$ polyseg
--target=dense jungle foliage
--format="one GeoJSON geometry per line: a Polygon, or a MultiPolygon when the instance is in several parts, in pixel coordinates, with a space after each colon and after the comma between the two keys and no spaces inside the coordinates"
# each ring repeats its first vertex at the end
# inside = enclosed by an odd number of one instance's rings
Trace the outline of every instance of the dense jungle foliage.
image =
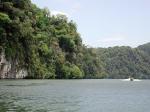
{"type": "Polygon", "coordinates": [[[53,79],[57,78],[60,79],[64,78],[67,79],[90,78],[126,78],[129,76],[133,76],[137,78],[150,78],[150,43],[144,45],[137,48],[124,47],[102,48],[88,48],[82,44],[82,40],[79,33],[77,31],[77,27],[73,20],[69,21],[65,15],[51,15],[50,11],[46,8],[42,9],[38,8],[36,5],[32,4],[30,0],[1,0],[0,7],[0,52],[4,51],[6,56],[7,60],[18,60],[17,69],[26,68],[29,74],[27,78],[40,78],[53,79]]]}
{"type": "Polygon", "coordinates": [[[116,47],[104,49],[100,48],[97,49],[97,54],[104,64],[105,72],[106,70],[109,75],[108,74],[108,78],[127,78],[127,76],[130,76],[143,79],[143,78],[146,79],[150,78],[150,43],[143,45],[136,48],[126,47],[125,46],[121,47],[116,47]]]}

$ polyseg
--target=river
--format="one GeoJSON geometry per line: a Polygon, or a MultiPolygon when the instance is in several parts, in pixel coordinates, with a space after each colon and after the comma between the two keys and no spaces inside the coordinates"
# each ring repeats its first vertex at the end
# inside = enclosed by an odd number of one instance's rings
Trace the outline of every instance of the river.
{"type": "Polygon", "coordinates": [[[135,82],[118,80],[114,79],[93,79],[89,80],[85,79],[86,80],[0,80],[0,112],[150,112],[150,80],[144,80],[135,82]]]}

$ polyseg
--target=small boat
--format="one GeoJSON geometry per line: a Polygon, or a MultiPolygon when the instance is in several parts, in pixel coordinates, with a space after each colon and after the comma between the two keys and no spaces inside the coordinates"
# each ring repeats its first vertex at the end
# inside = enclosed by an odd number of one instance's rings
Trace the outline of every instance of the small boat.
{"type": "Polygon", "coordinates": [[[142,80],[136,79],[132,78],[134,77],[129,77],[128,79],[124,79],[121,81],[140,81],[142,80]]]}
{"type": "Polygon", "coordinates": [[[123,79],[123,81],[135,81],[133,79],[129,78],[127,79],[123,79]]]}
{"type": "Polygon", "coordinates": [[[134,81],[134,78],[133,77],[129,77],[130,82],[131,81],[134,81]]]}

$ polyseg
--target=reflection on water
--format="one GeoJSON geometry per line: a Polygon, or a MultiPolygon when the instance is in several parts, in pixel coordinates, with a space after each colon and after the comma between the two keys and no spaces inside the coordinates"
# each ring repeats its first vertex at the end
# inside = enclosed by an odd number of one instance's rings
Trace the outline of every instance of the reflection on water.
{"type": "Polygon", "coordinates": [[[149,104],[150,106],[150,88],[149,90],[150,81],[146,80],[138,82],[129,82],[118,80],[0,80],[0,112],[111,112],[150,112],[149,104]]]}

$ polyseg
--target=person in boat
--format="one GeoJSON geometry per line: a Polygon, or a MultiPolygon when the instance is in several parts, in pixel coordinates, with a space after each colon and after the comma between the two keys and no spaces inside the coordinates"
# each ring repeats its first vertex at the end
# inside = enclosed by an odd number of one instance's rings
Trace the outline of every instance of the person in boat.
{"type": "Polygon", "coordinates": [[[129,76],[130,81],[133,81],[135,79],[133,77],[129,76]]]}

